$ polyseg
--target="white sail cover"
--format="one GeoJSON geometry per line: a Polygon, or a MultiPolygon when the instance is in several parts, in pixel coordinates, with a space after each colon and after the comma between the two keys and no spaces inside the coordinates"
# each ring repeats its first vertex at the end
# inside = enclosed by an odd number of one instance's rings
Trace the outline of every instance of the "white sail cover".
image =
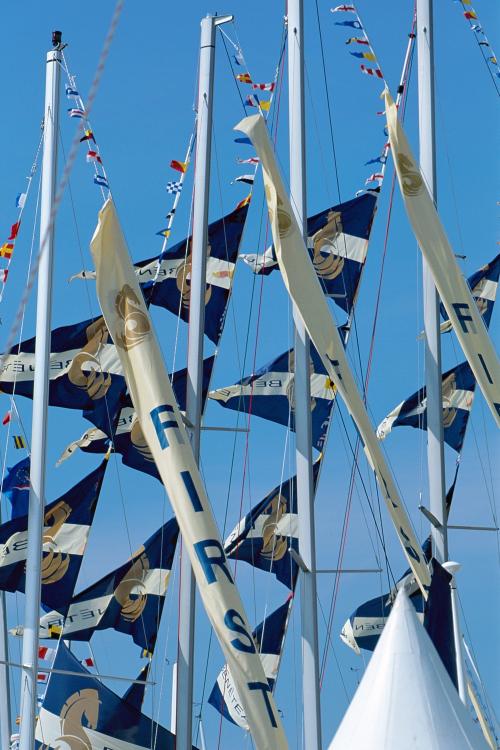
{"type": "Polygon", "coordinates": [[[385,460],[345,355],[344,347],[331,314],[296,221],[278,169],[263,117],[256,115],[244,119],[235,127],[250,137],[261,161],[266,195],[276,254],[286,287],[303,320],[309,335],[316,348],[329,375],[343,399],[357,427],[364,446],[366,456],[375,473],[399,538],[414,574],[425,597],[430,583],[429,571],[407,514],[402,504],[393,478],[385,460]]]}
{"type": "Polygon", "coordinates": [[[90,244],[97,274],[97,294],[106,323],[118,350],[129,390],[138,418],[175,512],[207,614],[217,635],[241,699],[256,747],[268,750],[281,750],[287,747],[284,731],[269,688],[240,597],[231,575],[216,524],[159,348],[137,278],[128,253],[113,203],[109,198],[100,212],[98,225],[90,244]]]}
{"type": "Polygon", "coordinates": [[[470,290],[458,267],[452,250],[420,170],[412,154],[405,134],[397,116],[397,109],[388,90],[385,88],[385,107],[391,148],[400,187],[406,210],[416,238],[433,276],[436,287],[461,346],[498,426],[500,427],[500,364],[483,320],[470,290]]]}
{"type": "Polygon", "coordinates": [[[480,733],[462,702],[444,666],[427,633],[421,624],[403,588],[398,594],[395,604],[359,686],[330,745],[328,750],[352,750],[356,748],[367,750],[480,750],[487,747],[480,733]]]}

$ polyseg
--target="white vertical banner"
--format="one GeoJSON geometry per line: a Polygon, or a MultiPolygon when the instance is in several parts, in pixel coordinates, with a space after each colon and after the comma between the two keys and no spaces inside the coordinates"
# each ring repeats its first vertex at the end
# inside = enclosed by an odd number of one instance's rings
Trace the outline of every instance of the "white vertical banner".
{"type": "Polygon", "coordinates": [[[211,508],[176,401],[138,281],[128,253],[113,203],[109,198],[99,214],[99,222],[91,242],[91,249],[95,264],[97,293],[104,318],[119,354],[132,401],[142,429],[173,507],[206,611],[218,638],[238,691],[256,747],[260,750],[281,750],[288,747],[287,742],[240,597],[231,575],[211,508]]]}
{"type": "Polygon", "coordinates": [[[432,273],[435,284],[454,330],[466,357],[498,426],[500,426],[500,364],[480,312],[469,288],[460,271],[436,209],[419,168],[412,154],[406,136],[397,116],[397,109],[387,88],[384,92],[386,113],[391,149],[405,207],[416,239],[432,273]]]}
{"type": "Polygon", "coordinates": [[[297,223],[274,156],[273,150],[263,118],[257,115],[243,119],[234,129],[244,132],[251,140],[261,161],[267,202],[276,254],[285,285],[303,320],[309,335],[316,348],[329,375],[343,399],[357,427],[368,460],[374,471],[398,536],[417,581],[425,597],[430,583],[430,574],[420,546],[398,493],[396,486],[377,439],[345,355],[344,348],[297,223]]]}

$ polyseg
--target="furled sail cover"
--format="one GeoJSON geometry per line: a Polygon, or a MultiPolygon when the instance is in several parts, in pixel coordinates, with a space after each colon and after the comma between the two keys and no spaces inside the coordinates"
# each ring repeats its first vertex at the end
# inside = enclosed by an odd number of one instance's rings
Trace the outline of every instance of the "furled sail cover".
{"type": "MultiPolygon", "coordinates": [[[[469,417],[473,402],[476,383],[473,373],[467,362],[463,362],[442,375],[442,400],[444,441],[460,454],[469,417]]],[[[381,440],[385,439],[394,426],[409,426],[426,430],[427,424],[426,386],[415,393],[392,410],[384,419],[377,428],[377,437],[381,440]]]]}
{"type": "MultiPolygon", "coordinates": [[[[113,439],[113,448],[115,452],[121,454],[123,463],[130,467],[151,475],[161,481],[154,459],[142,432],[141,427],[133,406],[129,405],[121,409],[115,422],[116,426],[113,439]]],[[[106,453],[109,448],[110,443],[107,432],[97,428],[85,431],[81,437],[67,446],[58,463],[67,459],[79,448],[85,452],[101,454],[106,453]]],[[[173,374],[171,381],[180,409],[185,411],[187,378],[187,370],[183,368],[173,374]]],[[[208,390],[212,370],[215,357],[211,356],[203,361],[203,399],[205,400],[208,390]]],[[[85,412],[84,416],[95,424],[95,413],[85,412]]],[[[123,398],[130,403],[129,395],[123,398]]]]}
{"type": "MultiPolygon", "coordinates": [[[[211,391],[208,397],[218,402],[223,407],[252,414],[289,427],[295,431],[294,349],[279,356],[252,375],[244,378],[236,384],[211,391]]],[[[312,434],[312,445],[318,450],[322,450],[325,442],[335,396],[335,389],[316,350],[311,345],[310,352],[311,420],[312,434]]]]}
{"type": "Polygon", "coordinates": [[[72,598],[65,617],[57,611],[48,612],[40,620],[39,638],[61,637],[71,640],[89,641],[96,630],[112,628],[123,633],[130,634],[136,644],[150,652],[154,649],[172,566],[178,534],[177,520],[172,519],[155,532],[131,557],[127,562],[72,598]]]}
{"type": "Polygon", "coordinates": [[[366,750],[400,750],[408,748],[415,750],[483,750],[486,746],[467,709],[463,704],[428,635],[418,620],[403,588],[399,593],[391,614],[356,692],[328,750],[352,750],[357,747],[366,750]]]}
{"type": "MultiPolygon", "coordinates": [[[[246,204],[208,226],[207,267],[207,283],[205,299],[205,334],[217,345],[223,328],[239,248],[245,224],[248,208],[246,204]]],[[[191,255],[192,237],[167,249],[162,258],[157,280],[153,287],[150,300],[153,305],[163,307],[177,315],[187,322],[189,318],[191,273],[191,255]]],[[[152,281],[157,271],[158,257],[136,263],[136,269],[141,283],[152,281]]]]}
{"type": "Polygon", "coordinates": [[[404,132],[397,116],[397,109],[388,90],[385,89],[385,107],[392,153],[404,202],[416,239],[433,275],[434,282],[461,346],[498,426],[500,426],[500,365],[495,351],[470,290],[459,269],[433,202],[417,164],[414,159],[404,132]]]}
{"type": "MultiPolygon", "coordinates": [[[[41,601],[44,606],[65,612],[72,596],[82,561],[108,461],[105,459],[98,467],[58,499],[46,506],[44,510],[43,553],[41,572],[41,601]]],[[[0,590],[25,592],[25,572],[28,542],[28,515],[23,515],[0,525],[0,590]]]]}
{"type": "Polygon", "coordinates": [[[153,456],[175,512],[207,614],[216,633],[238,690],[256,746],[265,750],[280,750],[287,747],[286,739],[251,633],[241,600],[231,575],[208,499],[161,355],[138,281],[129,257],[112,201],[108,199],[99,215],[99,222],[91,243],[96,272],[97,293],[106,322],[118,348],[129,390],[142,430],[153,456]]]}
{"type": "MultiPolygon", "coordinates": [[[[277,677],[283,643],[292,602],[292,595],[286,602],[264,619],[253,632],[253,636],[258,649],[268,683],[272,690],[277,677]]],[[[246,730],[249,729],[241,702],[227,665],[225,665],[219,674],[209,697],[208,702],[228,720],[246,730]]]]}
{"type": "Polygon", "coordinates": [[[175,750],[175,736],[144,714],[125,696],[121,698],[108,688],[95,676],[86,670],[64,644],[60,642],[53,668],[73,674],[51,673],[36,726],[35,745],[36,750],[50,750],[54,748],[72,748],[80,750],[145,750],[155,747],[165,750],[175,750]]]}
{"type": "MultiPolygon", "coordinates": [[[[307,219],[308,240],[307,244],[313,265],[325,293],[338,305],[349,314],[353,306],[367,252],[372,223],[376,209],[378,196],[370,191],[360,196],[327,209],[307,219]]],[[[243,254],[239,257],[251,267],[254,273],[266,275],[279,268],[274,248],[270,247],[262,254],[243,254]]]]}
{"type": "Polygon", "coordinates": [[[236,128],[250,137],[261,161],[268,207],[276,252],[285,285],[303,320],[309,335],[316,348],[331,379],[344,400],[355,423],[363,443],[366,455],[374,471],[399,538],[417,580],[425,595],[430,579],[428,568],[421,554],[419,545],[382,452],[345,355],[344,348],[306,249],[279,172],[264,121],[258,114],[244,119],[236,128]]]}
{"type": "MultiPolygon", "coordinates": [[[[294,591],[298,568],[290,553],[291,548],[298,551],[299,545],[298,535],[297,480],[295,475],[276,487],[245,515],[225,540],[225,550],[227,557],[248,563],[267,572],[273,573],[279,581],[294,591]]],[[[319,458],[313,465],[313,487],[315,492],[321,462],[319,458]]]]}
{"type": "MultiPolygon", "coordinates": [[[[486,327],[489,328],[497,292],[499,276],[500,276],[500,253],[491,262],[485,265],[467,279],[472,295],[475,300],[486,327]]],[[[445,321],[441,326],[441,332],[446,332],[452,329],[452,326],[445,309],[441,302],[440,307],[441,315],[445,321]]]]}

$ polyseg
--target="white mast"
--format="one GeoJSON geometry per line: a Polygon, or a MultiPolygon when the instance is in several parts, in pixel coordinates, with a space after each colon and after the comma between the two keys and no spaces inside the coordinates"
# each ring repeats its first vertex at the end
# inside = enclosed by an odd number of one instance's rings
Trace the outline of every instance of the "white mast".
{"type": "MultiPolygon", "coordinates": [[[[429,499],[430,511],[440,525],[431,524],[432,553],[441,564],[448,559],[445,477],[443,436],[441,358],[439,297],[435,288],[432,275],[424,258],[423,260],[423,289],[425,344],[425,376],[427,400],[427,447],[429,486],[429,499]]],[[[420,162],[422,172],[433,200],[437,204],[437,187],[435,157],[434,73],[433,22],[433,0],[417,0],[417,32],[420,162]]]]}
{"type": "MultiPolygon", "coordinates": [[[[194,185],[193,224],[191,258],[191,281],[190,296],[186,416],[192,426],[191,439],[195,460],[199,461],[202,406],[203,370],[203,344],[205,321],[206,262],[209,197],[215,43],[216,26],[232,20],[233,16],[214,17],[207,15],[201,22],[199,66],[199,83],[197,113],[197,131],[194,185]]],[[[191,750],[192,742],[193,675],[194,659],[195,587],[195,583],[188,554],[182,554],[180,585],[179,641],[178,648],[176,718],[176,750],[191,750]]]]}
{"type": "MultiPolygon", "coordinates": [[[[299,522],[299,552],[305,566],[300,575],[301,587],[301,631],[303,674],[303,715],[305,750],[321,750],[321,725],[317,612],[314,498],[312,476],[311,401],[310,386],[310,341],[300,316],[294,308],[295,336],[294,362],[295,366],[295,410],[297,497],[299,522]]],[[[290,185],[291,203],[297,220],[307,242],[306,171],[305,160],[304,53],[303,16],[303,0],[288,0],[288,57],[290,156],[290,185]]]]}
{"type": "MultiPolygon", "coordinates": [[[[10,690],[9,671],[7,663],[9,659],[7,627],[5,594],[3,590],[0,594],[0,743],[1,747],[8,748],[10,744],[11,726],[10,709],[11,711],[10,690]]],[[[0,514],[0,524],[1,522],[1,512],[0,514]]]]}
{"type": "Polygon", "coordinates": [[[45,498],[45,479],[47,418],[49,391],[49,367],[54,240],[54,226],[52,213],[56,184],[60,69],[61,55],[60,50],[61,32],[53,32],[53,49],[47,53],[43,159],[42,168],[40,222],[40,261],[38,274],[37,311],[33,403],[28,534],[25,594],[25,611],[23,640],[21,690],[21,729],[20,750],[33,750],[36,714],[37,682],[41,580],[42,538],[45,498]]]}

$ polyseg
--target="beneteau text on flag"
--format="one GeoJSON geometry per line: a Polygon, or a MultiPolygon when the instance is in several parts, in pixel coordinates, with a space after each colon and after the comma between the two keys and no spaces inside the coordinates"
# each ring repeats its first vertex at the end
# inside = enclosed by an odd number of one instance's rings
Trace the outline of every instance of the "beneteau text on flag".
{"type": "Polygon", "coordinates": [[[264,750],[279,750],[287,747],[285,735],[251,633],[241,600],[230,572],[214,518],[152,327],[150,318],[125,243],[112,201],[108,199],[99,215],[99,223],[91,243],[96,272],[97,292],[104,317],[118,349],[132,400],[145,438],[152,453],[174,509],[205,608],[217,635],[240,696],[256,746],[264,750]]]}
{"type": "Polygon", "coordinates": [[[427,261],[443,304],[462,348],[498,426],[500,426],[500,365],[491,341],[470,290],[460,271],[432,200],[418,166],[413,157],[405,134],[397,116],[397,109],[387,88],[385,92],[386,111],[390,142],[400,187],[408,216],[422,253],[427,261]]]}
{"type": "Polygon", "coordinates": [[[311,262],[277,167],[271,144],[264,121],[259,115],[243,119],[236,127],[250,137],[261,160],[267,201],[276,254],[286,287],[302,318],[309,335],[316,348],[331,379],[347,406],[360,434],[366,455],[375,473],[399,538],[415,576],[425,596],[430,582],[429,571],[401,500],[391,473],[381,450],[345,355],[344,346],[333,320],[316,274],[311,262]]]}

